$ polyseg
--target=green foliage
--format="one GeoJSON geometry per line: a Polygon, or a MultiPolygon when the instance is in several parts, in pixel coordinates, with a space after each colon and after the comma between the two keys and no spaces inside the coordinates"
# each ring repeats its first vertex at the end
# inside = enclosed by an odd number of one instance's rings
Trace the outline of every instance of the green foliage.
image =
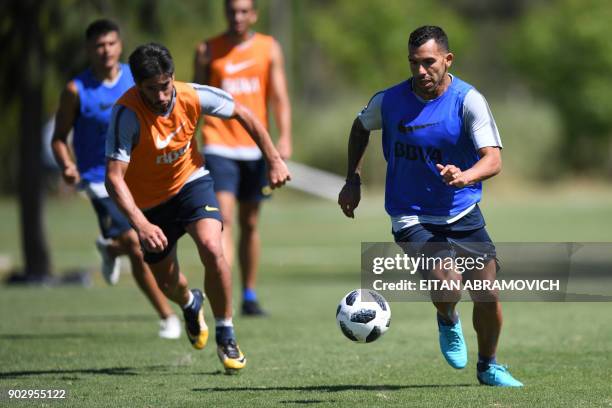
{"type": "Polygon", "coordinates": [[[612,43],[610,39],[612,15],[612,6],[608,0],[561,0],[543,4],[525,16],[509,46],[510,57],[517,69],[537,93],[550,100],[559,111],[564,131],[560,153],[563,159],[575,170],[602,169],[612,172],[612,161],[609,156],[612,139],[612,105],[609,100],[612,93],[612,81],[609,76],[612,69],[612,43]]]}
{"type": "Polygon", "coordinates": [[[488,100],[501,136],[503,145],[503,172],[501,178],[506,179],[510,177],[515,179],[526,178],[538,180],[552,178],[563,169],[563,162],[557,159],[557,151],[559,144],[561,129],[558,112],[550,105],[531,98],[526,94],[515,98],[488,100]]]}
{"type": "Polygon", "coordinates": [[[314,39],[322,49],[334,70],[333,80],[338,80],[373,92],[410,77],[407,59],[407,43],[410,32],[421,25],[439,25],[447,32],[452,51],[460,55],[468,44],[469,29],[451,9],[442,7],[438,2],[406,2],[401,0],[379,1],[357,0],[328,2],[312,8],[309,27],[314,39]]]}
{"type": "MultiPolygon", "coordinates": [[[[525,154],[520,150],[506,149],[521,176],[555,175],[564,168],[575,170],[607,168],[611,173],[612,105],[609,101],[612,94],[612,47],[609,24],[612,19],[612,5],[606,0],[567,0],[524,2],[512,12],[488,2],[454,1],[409,2],[401,0],[260,0],[257,30],[275,35],[283,46],[293,107],[296,158],[327,169],[344,172],[347,135],[354,116],[374,93],[410,76],[406,56],[408,34],[416,27],[427,24],[440,25],[448,32],[452,51],[457,55],[452,71],[478,87],[490,102],[507,148],[518,138],[526,142],[514,143],[517,149],[529,149],[537,137],[538,150],[548,157],[525,154]],[[534,112],[524,100],[525,93],[517,83],[526,80],[535,94],[538,107],[534,112]],[[538,171],[527,158],[534,156],[557,163],[538,171]],[[559,116],[559,126],[550,126],[550,121],[559,116]],[[552,110],[541,102],[552,104],[552,110]],[[482,12],[494,8],[497,12],[482,12]]],[[[45,36],[46,72],[44,102],[47,119],[55,112],[61,88],[67,80],[87,66],[82,33],[88,23],[98,17],[111,17],[121,25],[124,42],[124,61],[136,45],[156,40],[167,45],[175,59],[177,79],[188,81],[193,78],[193,54],[197,42],[225,30],[222,0],[131,0],[58,0],[42,3],[40,26],[45,36]]],[[[21,2],[0,2],[0,41],[3,45],[3,62],[0,66],[0,78],[3,84],[0,115],[5,130],[0,136],[0,192],[14,189],[16,139],[19,111],[15,102],[20,97],[14,78],[24,64],[17,58],[20,48],[16,36],[20,22],[15,16],[21,2]]],[[[366,161],[366,172],[380,180],[382,162],[371,145],[366,161]]],[[[379,146],[378,136],[373,135],[372,145],[379,146]]]]}

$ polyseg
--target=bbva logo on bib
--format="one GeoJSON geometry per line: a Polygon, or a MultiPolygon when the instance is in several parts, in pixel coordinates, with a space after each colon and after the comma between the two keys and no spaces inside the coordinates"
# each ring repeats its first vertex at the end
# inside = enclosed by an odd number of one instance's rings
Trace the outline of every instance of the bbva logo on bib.
{"type": "Polygon", "coordinates": [[[190,147],[191,141],[189,141],[186,145],[181,148],[177,150],[162,154],[156,157],[156,165],[163,164],[171,164],[177,160],[187,152],[190,147]]]}

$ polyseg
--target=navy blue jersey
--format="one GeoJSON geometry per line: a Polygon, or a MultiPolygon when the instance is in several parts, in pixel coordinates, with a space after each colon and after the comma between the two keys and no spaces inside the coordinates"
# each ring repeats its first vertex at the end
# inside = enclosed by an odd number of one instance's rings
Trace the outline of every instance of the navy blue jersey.
{"type": "Polygon", "coordinates": [[[134,81],[128,65],[121,63],[121,74],[115,82],[111,84],[104,83],[96,79],[90,68],[86,70],[74,79],[78,90],[79,104],[79,111],[74,124],[73,145],[76,157],[77,166],[83,181],[91,183],[104,181],[105,163],[105,147],[106,135],[110,120],[112,107],[122,94],[134,85],[134,81]]]}

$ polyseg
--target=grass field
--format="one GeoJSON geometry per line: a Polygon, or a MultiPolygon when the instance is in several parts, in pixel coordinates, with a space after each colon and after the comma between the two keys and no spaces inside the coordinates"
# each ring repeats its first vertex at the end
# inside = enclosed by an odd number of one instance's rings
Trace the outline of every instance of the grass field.
{"type": "MultiPolygon", "coordinates": [[[[527,385],[523,390],[495,389],[478,386],[475,376],[476,340],[470,324],[471,303],[460,304],[470,359],[467,369],[457,371],[447,366],[439,352],[433,307],[425,303],[392,303],[393,325],[381,340],[367,345],[356,345],[345,339],[335,325],[334,313],[339,297],[359,285],[360,241],[389,241],[389,224],[383,212],[381,196],[367,196],[354,221],[343,218],[335,205],[284,192],[265,207],[262,229],[266,243],[259,292],[272,316],[261,320],[236,317],[237,335],[250,363],[240,376],[222,376],[213,344],[201,351],[192,350],[185,338],[171,342],[156,338],[157,320],[127,274],[115,288],[106,287],[96,272],[91,288],[0,288],[0,390],[61,388],[69,391],[67,400],[38,402],[0,400],[0,406],[133,406],[137,407],[238,406],[324,407],[331,406],[411,406],[480,407],[561,406],[581,407],[612,406],[612,307],[606,303],[505,303],[505,322],[498,358],[510,366],[512,373],[527,385]]],[[[588,194],[558,192],[544,195],[486,197],[483,207],[491,235],[498,241],[612,241],[612,193],[588,194]]],[[[54,264],[58,272],[77,267],[96,269],[98,261],[93,246],[96,228],[89,204],[81,199],[51,200],[47,214],[54,264]]],[[[19,244],[15,203],[0,201],[0,256],[19,265],[19,244]]],[[[201,286],[202,273],[192,244],[184,239],[179,248],[182,267],[192,286],[201,286]]]]}

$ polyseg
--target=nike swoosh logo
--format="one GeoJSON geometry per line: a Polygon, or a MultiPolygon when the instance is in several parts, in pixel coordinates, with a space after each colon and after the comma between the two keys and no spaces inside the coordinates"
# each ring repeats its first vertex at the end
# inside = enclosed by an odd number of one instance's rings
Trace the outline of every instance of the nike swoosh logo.
{"type": "Polygon", "coordinates": [[[229,62],[225,65],[225,69],[226,73],[231,75],[250,67],[254,65],[255,65],[255,60],[248,60],[234,64],[230,62],[229,62]]]}
{"type": "Polygon", "coordinates": [[[404,125],[401,121],[398,126],[398,130],[402,133],[410,133],[416,130],[422,129],[438,125],[440,122],[421,124],[423,125],[416,125],[410,126],[404,125]]]}
{"type": "Polygon", "coordinates": [[[207,205],[203,208],[208,212],[211,212],[218,211],[220,210],[216,207],[214,207],[207,205]]]}
{"type": "Polygon", "coordinates": [[[106,110],[110,108],[115,104],[113,103],[107,103],[109,104],[103,103],[99,103],[99,109],[103,111],[106,110]]]}
{"type": "Polygon", "coordinates": [[[181,125],[167,136],[166,136],[165,140],[161,140],[159,134],[156,136],[155,143],[157,149],[160,150],[166,148],[169,144],[172,139],[178,134],[183,127],[185,123],[184,121],[181,125]]]}

